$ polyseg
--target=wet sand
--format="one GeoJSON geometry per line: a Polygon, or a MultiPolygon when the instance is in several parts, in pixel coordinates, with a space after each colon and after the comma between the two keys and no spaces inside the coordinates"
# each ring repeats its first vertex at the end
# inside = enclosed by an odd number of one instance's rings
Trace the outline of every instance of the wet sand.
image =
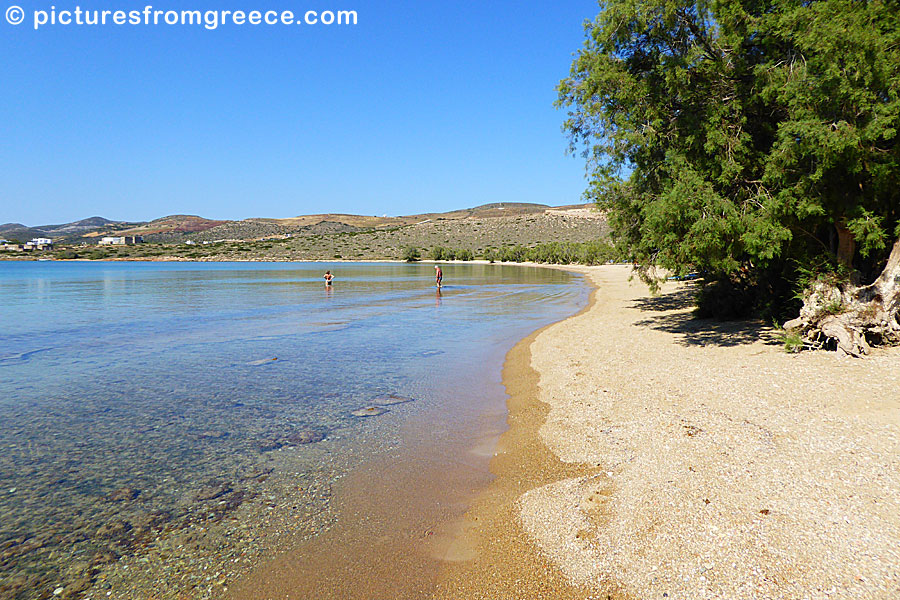
{"type": "Polygon", "coordinates": [[[475,550],[473,560],[444,566],[433,597],[440,600],[463,600],[539,599],[578,600],[601,598],[608,600],[625,600],[629,598],[612,580],[602,587],[604,592],[569,580],[520,525],[518,500],[526,492],[561,479],[580,477],[597,471],[596,465],[568,464],[561,461],[541,440],[540,430],[549,416],[549,406],[541,401],[540,374],[533,366],[532,348],[536,339],[546,331],[564,326],[570,320],[588,313],[597,302],[597,289],[591,295],[588,306],[568,320],[538,330],[517,344],[507,355],[503,372],[503,380],[508,396],[508,429],[500,438],[491,467],[495,477],[491,484],[477,499],[466,515],[464,532],[466,543],[475,550]]]}
{"type": "Polygon", "coordinates": [[[468,560],[473,556],[462,535],[463,517],[477,493],[485,488],[492,478],[488,467],[496,441],[504,427],[503,398],[497,398],[467,422],[469,431],[460,434],[457,425],[435,425],[443,409],[428,412],[406,423],[403,443],[386,455],[377,455],[339,481],[333,488],[333,526],[311,538],[293,541],[293,547],[255,569],[230,589],[227,597],[237,600],[294,599],[324,599],[429,598],[443,564],[468,560]]]}
{"type": "MultiPolygon", "coordinates": [[[[480,495],[466,515],[464,531],[466,544],[475,551],[470,561],[444,565],[433,597],[440,599],[540,599],[581,600],[592,597],[589,588],[569,582],[560,570],[541,552],[518,523],[517,499],[525,492],[561,478],[581,476],[592,471],[590,467],[562,463],[540,440],[539,430],[549,414],[548,407],[539,400],[539,375],[531,366],[531,345],[542,330],[524,339],[508,353],[502,376],[508,393],[509,430],[501,436],[491,468],[496,477],[486,491],[480,495]]],[[[608,597],[613,600],[625,597],[610,587],[608,597]]]]}

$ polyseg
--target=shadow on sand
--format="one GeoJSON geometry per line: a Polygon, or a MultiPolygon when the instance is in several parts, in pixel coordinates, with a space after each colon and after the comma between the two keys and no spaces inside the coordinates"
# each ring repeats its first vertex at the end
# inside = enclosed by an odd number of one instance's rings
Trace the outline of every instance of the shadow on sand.
{"type": "Polygon", "coordinates": [[[753,343],[759,341],[769,345],[777,345],[781,343],[775,330],[759,320],[743,320],[727,321],[697,318],[690,309],[694,306],[695,285],[688,285],[683,289],[637,300],[630,306],[643,312],[659,313],[636,322],[636,326],[649,328],[677,335],[676,343],[685,346],[707,346],[711,345],[727,347],[753,343]]]}

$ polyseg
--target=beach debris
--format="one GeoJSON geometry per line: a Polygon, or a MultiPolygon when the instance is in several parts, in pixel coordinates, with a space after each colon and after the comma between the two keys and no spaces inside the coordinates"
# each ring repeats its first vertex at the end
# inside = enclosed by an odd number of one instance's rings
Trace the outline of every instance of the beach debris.
{"type": "Polygon", "coordinates": [[[387,394],[389,395],[379,396],[370,401],[374,404],[381,406],[386,406],[400,404],[414,401],[414,398],[393,394],[387,394]]]}
{"type": "Polygon", "coordinates": [[[272,358],[262,359],[249,362],[248,365],[253,366],[259,366],[271,363],[278,360],[277,356],[272,358]]]}
{"type": "Polygon", "coordinates": [[[358,409],[351,412],[352,415],[356,417],[371,417],[378,416],[389,411],[384,408],[376,406],[370,406],[364,408],[358,409]]]}
{"type": "Polygon", "coordinates": [[[325,439],[326,435],[323,432],[310,429],[305,429],[294,432],[287,436],[286,441],[293,445],[297,445],[315,443],[319,442],[325,439]]]}
{"type": "Polygon", "coordinates": [[[691,437],[695,436],[703,431],[701,428],[691,424],[683,424],[684,432],[686,436],[691,437]]]}

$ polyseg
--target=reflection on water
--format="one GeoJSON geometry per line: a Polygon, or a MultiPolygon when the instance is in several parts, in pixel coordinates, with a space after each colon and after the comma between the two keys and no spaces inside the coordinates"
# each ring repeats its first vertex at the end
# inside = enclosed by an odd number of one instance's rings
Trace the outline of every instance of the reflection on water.
{"type": "MultiPolygon", "coordinates": [[[[362,457],[396,444],[398,423],[419,411],[445,407],[450,425],[460,410],[478,411],[479,401],[499,393],[499,357],[513,342],[535,328],[574,312],[587,298],[571,275],[557,271],[493,265],[447,265],[442,289],[435,290],[431,265],[379,264],[16,263],[0,263],[0,449],[0,598],[38,598],[59,590],[64,598],[97,585],[102,569],[126,557],[134,557],[187,530],[204,530],[266,509],[275,522],[293,509],[295,522],[318,528],[313,518],[327,504],[327,485],[362,457]],[[417,400],[385,406],[379,417],[355,417],[352,413],[391,393],[417,400]],[[335,284],[323,289],[322,274],[328,268],[336,275],[335,284]],[[297,478],[274,493],[276,482],[284,483],[286,474],[297,478]]],[[[188,560],[180,576],[189,590],[197,585],[188,560]]],[[[220,543],[239,548],[247,526],[220,543]]],[[[190,547],[200,565],[203,547],[190,547]]]]}

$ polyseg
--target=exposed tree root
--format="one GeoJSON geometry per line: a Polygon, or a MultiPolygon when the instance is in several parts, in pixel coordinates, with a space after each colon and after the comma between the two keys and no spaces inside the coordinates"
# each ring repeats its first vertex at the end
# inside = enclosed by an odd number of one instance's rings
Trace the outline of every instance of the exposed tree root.
{"type": "Polygon", "coordinates": [[[900,344],[900,324],[897,319],[900,308],[900,239],[895,244],[883,272],[871,285],[859,286],[846,282],[818,280],[806,294],[799,317],[784,324],[785,329],[799,331],[807,344],[821,346],[829,342],[834,343],[839,354],[859,357],[869,353],[872,344],[900,344]]]}

